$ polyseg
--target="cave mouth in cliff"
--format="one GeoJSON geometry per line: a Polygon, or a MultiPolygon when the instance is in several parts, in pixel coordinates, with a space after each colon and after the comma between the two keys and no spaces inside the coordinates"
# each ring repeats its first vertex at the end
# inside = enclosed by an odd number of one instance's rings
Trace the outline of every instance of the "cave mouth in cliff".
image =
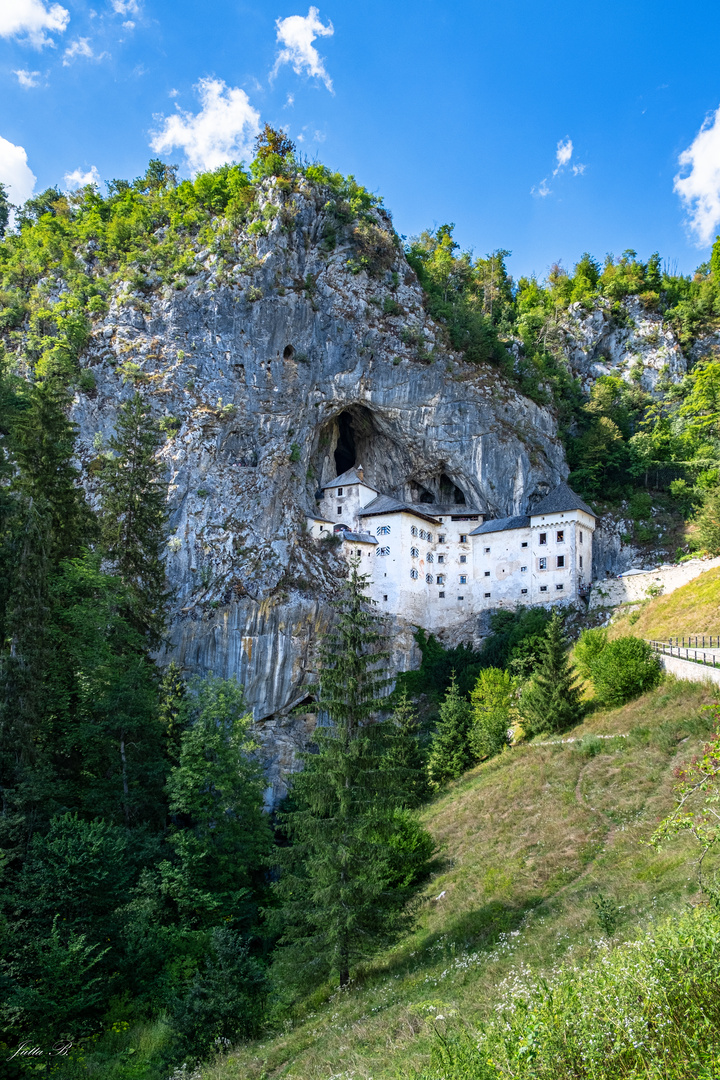
{"type": "Polygon", "coordinates": [[[342,474],[355,466],[357,460],[355,434],[352,415],[348,412],[344,411],[337,417],[338,433],[336,448],[334,453],[337,475],[342,474]]]}

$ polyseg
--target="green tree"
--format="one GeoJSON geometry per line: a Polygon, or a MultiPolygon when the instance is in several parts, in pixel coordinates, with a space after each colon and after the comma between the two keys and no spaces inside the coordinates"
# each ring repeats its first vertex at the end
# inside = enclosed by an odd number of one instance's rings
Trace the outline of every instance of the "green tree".
{"type": "Polygon", "coordinates": [[[11,206],[6,186],[0,182],[0,241],[4,236],[8,225],[11,206]]]}
{"type": "Polygon", "coordinates": [[[496,668],[488,668],[480,672],[470,696],[473,718],[473,723],[470,733],[470,741],[475,757],[480,760],[498,753],[509,744],[508,731],[516,718],[517,680],[507,671],[502,671],[496,668]]]}
{"type": "Polygon", "coordinates": [[[707,493],[702,506],[696,518],[700,543],[710,553],[714,555],[720,554],[720,488],[714,488],[707,493]]]}
{"type": "Polygon", "coordinates": [[[633,636],[624,636],[609,642],[595,658],[591,665],[591,672],[595,693],[599,701],[605,706],[618,706],[651,689],[659,683],[662,673],[659,659],[647,642],[633,636]]]}
{"type": "Polygon", "coordinates": [[[520,707],[524,730],[530,735],[562,731],[580,722],[585,712],[581,697],[581,691],[576,682],[576,673],[568,655],[562,617],[556,609],[552,615],[546,627],[544,653],[540,664],[522,695],[520,707]]]}
{"type": "Polygon", "coordinates": [[[411,918],[404,909],[411,889],[402,868],[416,869],[416,855],[397,842],[403,825],[382,765],[386,741],[382,725],[371,722],[384,705],[380,693],[386,682],[387,653],[379,617],[373,613],[363,590],[367,580],[354,565],[335,605],[337,620],[321,644],[319,712],[328,720],[315,728],[313,751],[304,756],[304,770],[293,778],[291,791],[292,809],[279,817],[291,845],[279,850],[280,877],[274,888],[279,908],[271,914],[271,925],[282,935],[275,965],[279,981],[317,983],[334,975],[345,986],[357,961],[373,954],[380,946],[394,940],[411,918]]]}
{"type": "Polygon", "coordinates": [[[155,453],[164,440],[141,394],[136,393],[120,408],[115,433],[109,444],[115,456],[109,459],[102,475],[100,491],[102,507],[102,537],[106,552],[131,596],[132,620],[145,635],[150,646],[157,647],[160,643],[166,622],[165,607],[169,597],[162,554],[167,516],[167,485],[161,478],[160,468],[155,453]]]}
{"type": "Polygon", "coordinates": [[[438,787],[449,780],[457,778],[475,762],[475,756],[470,739],[473,716],[471,704],[461,695],[453,672],[452,679],[446,695],[440,706],[440,717],[432,739],[428,759],[428,773],[432,787],[438,787]]]}
{"type": "Polygon", "coordinates": [[[583,630],[574,649],[574,660],[579,673],[584,678],[588,679],[592,678],[593,665],[606,646],[608,638],[607,631],[604,627],[583,630]]]}
{"type": "Polygon", "coordinates": [[[417,713],[406,691],[402,690],[397,704],[385,726],[386,738],[386,747],[383,757],[382,766],[387,782],[394,789],[394,799],[400,808],[413,808],[421,804],[428,795],[427,777],[423,752],[420,746],[417,713]]]}

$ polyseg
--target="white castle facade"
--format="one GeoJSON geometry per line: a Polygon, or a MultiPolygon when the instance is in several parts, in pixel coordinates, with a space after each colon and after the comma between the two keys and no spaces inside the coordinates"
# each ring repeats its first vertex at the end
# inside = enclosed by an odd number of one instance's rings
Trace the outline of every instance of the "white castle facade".
{"type": "Polygon", "coordinates": [[[485,521],[483,512],[465,504],[405,503],[380,493],[364,479],[362,466],[356,466],[324,487],[318,516],[308,516],[308,530],[317,540],[334,534],[340,537],[345,557],[360,559],[360,571],[370,576],[369,592],[381,611],[398,615],[429,630],[446,628],[482,610],[541,604],[572,603],[587,593],[592,579],[592,547],[596,518],[592,510],[564,482],[557,486],[526,515],[485,521]]]}

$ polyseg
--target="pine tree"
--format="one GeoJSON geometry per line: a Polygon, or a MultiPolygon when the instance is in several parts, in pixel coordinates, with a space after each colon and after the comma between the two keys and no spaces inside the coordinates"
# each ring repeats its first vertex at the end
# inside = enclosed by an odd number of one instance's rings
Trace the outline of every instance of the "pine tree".
{"type": "Polygon", "coordinates": [[[386,748],[383,760],[382,767],[387,783],[392,788],[398,806],[405,808],[418,807],[427,797],[429,792],[424,757],[419,741],[418,732],[418,716],[405,689],[400,696],[397,704],[385,727],[386,748]]]}
{"type": "Polygon", "coordinates": [[[120,408],[115,434],[109,444],[116,456],[109,460],[103,472],[101,487],[102,517],[102,535],[105,551],[133,598],[132,619],[145,635],[151,648],[160,644],[165,626],[165,607],[169,598],[162,554],[167,513],[167,486],[162,480],[155,452],[162,442],[162,436],[141,395],[137,393],[120,408]]]}
{"type": "Polygon", "coordinates": [[[473,716],[470,703],[460,694],[454,672],[444,701],[440,705],[440,718],[432,740],[428,761],[428,773],[431,785],[437,787],[449,780],[457,778],[474,763],[475,759],[470,740],[473,716]]]}
{"type": "Polygon", "coordinates": [[[417,856],[396,842],[405,829],[383,770],[385,739],[384,727],[371,721],[382,708],[381,689],[386,684],[385,667],[388,657],[378,618],[363,593],[367,578],[359,574],[355,563],[335,605],[338,620],[322,643],[318,710],[329,718],[329,724],[316,727],[313,751],[305,755],[304,771],[294,777],[291,794],[295,808],[279,817],[291,846],[279,850],[281,877],[274,887],[281,907],[271,915],[271,924],[283,935],[276,968],[287,982],[319,982],[335,974],[341,986],[348,984],[353,964],[394,939],[410,918],[403,910],[411,888],[407,881],[417,856]],[[408,862],[408,875],[401,874],[404,863],[408,862]]]}
{"type": "Polygon", "coordinates": [[[576,681],[577,673],[569,658],[561,614],[556,610],[547,625],[545,633],[544,655],[521,699],[521,712],[526,733],[532,735],[548,732],[560,732],[581,722],[585,711],[581,698],[582,691],[576,681]]]}

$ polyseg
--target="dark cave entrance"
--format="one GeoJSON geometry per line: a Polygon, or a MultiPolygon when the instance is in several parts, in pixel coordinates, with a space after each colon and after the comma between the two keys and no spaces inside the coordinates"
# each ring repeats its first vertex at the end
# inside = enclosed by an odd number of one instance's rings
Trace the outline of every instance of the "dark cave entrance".
{"type": "Polygon", "coordinates": [[[351,413],[343,412],[337,417],[338,433],[337,443],[334,453],[337,475],[341,475],[357,464],[355,434],[351,413]]]}

